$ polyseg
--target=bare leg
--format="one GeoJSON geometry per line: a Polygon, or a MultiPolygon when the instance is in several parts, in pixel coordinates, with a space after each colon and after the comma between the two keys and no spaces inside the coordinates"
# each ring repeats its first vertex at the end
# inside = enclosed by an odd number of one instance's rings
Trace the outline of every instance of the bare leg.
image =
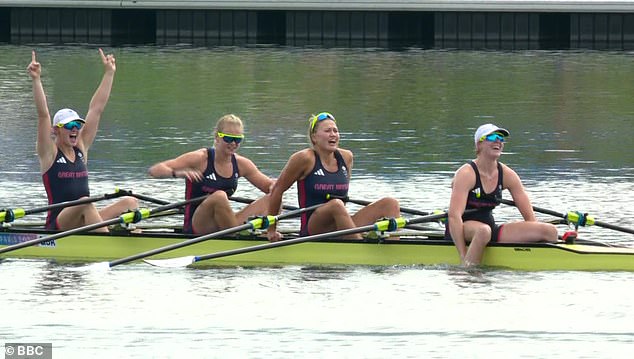
{"type": "MultiPolygon", "coordinates": [[[[344,204],[341,200],[335,199],[337,200],[331,200],[314,211],[309,220],[308,225],[309,233],[314,234],[322,233],[339,230],[354,228],[355,224],[346,209],[344,204]]],[[[354,234],[343,237],[350,239],[362,239],[361,234],[354,234]]]]}
{"type": "MultiPolygon", "coordinates": [[[[81,227],[92,224],[98,223],[103,221],[96,208],[91,202],[87,204],[79,205],[65,208],[61,211],[57,219],[60,230],[65,231],[75,228],[81,227]]],[[[109,229],[105,226],[92,230],[95,232],[102,232],[107,233],[109,229]]]]}
{"type": "Polygon", "coordinates": [[[465,241],[469,242],[467,252],[463,261],[465,266],[479,265],[481,263],[485,249],[491,239],[492,232],[490,227],[484,223],[476,221],[466,221],[463,226],[465,241]]]}
{"type": "Polygon", "coordinates": [[[192,224],[197,234],[205,234],[228,228],[234,227],[238,225],[238,221],[232,209],[225,191],[217,191],[208,196],[198,207],[193,215],[192,224]]]}
{"type": "Polygon", "coordinates": [[[365,226],[374,223],[381,218],[396,218],[400,216],[400,208],[398,200],[389,197],[385,197],[370,204],[362,208],[352,216],[352,218],[356,226],[365,226]]]}
{"type": "MultiPolygon", "coordinates": [[[[370,204],[362,208],[351,217],[357,227],[371,224],[382,218],[396,218],[400,216],[400,206],[398,200],[389,197],[385,197],[370,204]]],[[[391,237],[392,240],[398,240],[398,237],[391,237]]]]}
{"type": "Polygon", "coordinates": [[[236,214],[236,218],[238,223],[245,223],[249,217],[256,216],[266,215],[268,211],[268,206],[270,197],[268,194],[254,201],[246,206],[237,213],[236,214]]]}
{"type": "Polygon", "coordinates": [[[498,241],[504,243],[513,243],[538,242],[542,241],[551,242],[556,242],[558,237],[556,227],[552,224],[540,222],[528,222],[523,221],[517,222],[506,223],[501,230],[498,241]]]}
{"type": "Polygon", "coordinates": [[[134,210],[138,208],[138,201],[135,197],[126,196],[113,203],[99,210],[99,214],[103,221],[115,218],[126,212],[130,210],[134,210]]]}

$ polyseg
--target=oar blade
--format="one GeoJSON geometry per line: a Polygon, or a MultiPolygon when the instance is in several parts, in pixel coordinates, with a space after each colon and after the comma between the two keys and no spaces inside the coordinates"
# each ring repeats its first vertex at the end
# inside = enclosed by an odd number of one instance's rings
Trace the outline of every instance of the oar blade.
{"type": "Polygon", "coordinates": [[[196,262],[196,256],[185,256],[183,257],[172,258],[166,259],[143,259],[144,262],[154,266],[166,268],[174,268],[185,267],[196,262]]]}
{"type": "Polygon", "coordinates": [[[82,267],[79,267],[78,270],[97,271],[106,271],[110,270],[110,267],[109,262],[95,262],[97,263],[92,263],[82,267]]]}

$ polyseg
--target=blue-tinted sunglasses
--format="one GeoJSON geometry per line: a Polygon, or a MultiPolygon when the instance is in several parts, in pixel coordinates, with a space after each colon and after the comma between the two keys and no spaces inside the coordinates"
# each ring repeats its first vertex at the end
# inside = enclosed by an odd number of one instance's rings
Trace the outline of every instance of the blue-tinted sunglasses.
{"type": "Polygon", "coordinates": [[[68,130],[72,130],[72,129],[76,128],[79,130],[83,127],[84,123],[81,121],[79,121],[75,120],[62,125],[63,124],[61,124],[56,125],[61,128],[62,127],[68,130]]]}
{"type": "Polygon", "coordinates": [[[327,112],[323,112],[313,116],[311,123],[311,127],[310,128],[312,133],[314,130],[315,126],[318,121],[322,121],[328,119],[332,120],[332,121],[336,122],[335,117],[331,114],[327,112]]]}
{"type": "Polygon", "coordinates": [[[489,142],[494,142],[499,140],[500,142],[504,143],[505,141],[505,137],[498,133],[493,133],[486,136],[483,136],[480,140],[481,142],[485,140],[489,142]]]}
{"type": "Polygon", "coordinates": [[[221,132],[217,132],[217,135],[221,138],[227,143],[235,142],[236,144],[240,144],[242,140],[243,140],[245,136],[243,134],[239,135],[227,134],[221,132]]]}

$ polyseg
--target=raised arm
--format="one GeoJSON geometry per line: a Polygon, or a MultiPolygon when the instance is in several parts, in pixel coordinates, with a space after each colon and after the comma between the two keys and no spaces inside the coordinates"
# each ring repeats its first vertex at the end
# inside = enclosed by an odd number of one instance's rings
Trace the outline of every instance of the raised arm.
{"type": "Polygon", "coordinates": [[[507,166],[503,164],[504,178],[503,187],[509,190],[510,193],[516,206],[522,215],[525,221],[529,222],[537,220],[534,213],[531,202],[527,193],[526,192],[519,176],[516,172],[507,166]]]}
{"type": "Polygon", "coordinates": [[[46,171],[54,159],[56,152],[55,144],[52,136],[50,115],[45,94],[41,80],[41,64],[37,61],[35,51],[32,51],[32,58],[27,70],[32,80],[32,88],[35,106],[37,111],[38,123],[37,127],[38,133],[36,143],[36,149],[40,162],[41,172],[46,171]]]}
{"type": "Polygon", "coordinates": [[[102,49],[99,49],[99,53],[104,67],[104,74],[99,86],[92,97],[86,117],[85,116],[86,123],[82,132],[81,133],[80,144],[83,148],[84,152],[87,152],[94,140],[98,129],[101,116],[109,99],[113,83],[116,70],[115,57],[111,54],[105,55],[102,49]]]}

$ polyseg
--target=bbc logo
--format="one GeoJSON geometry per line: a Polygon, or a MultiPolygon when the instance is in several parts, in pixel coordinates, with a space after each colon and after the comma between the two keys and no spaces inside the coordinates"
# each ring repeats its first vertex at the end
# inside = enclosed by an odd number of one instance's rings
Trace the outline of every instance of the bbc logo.
{"type": "Polygon", "coordinates": [[[52,359],[52,343],[6,343],[4,353],[5,351],[5,359],[52,359]]]}

